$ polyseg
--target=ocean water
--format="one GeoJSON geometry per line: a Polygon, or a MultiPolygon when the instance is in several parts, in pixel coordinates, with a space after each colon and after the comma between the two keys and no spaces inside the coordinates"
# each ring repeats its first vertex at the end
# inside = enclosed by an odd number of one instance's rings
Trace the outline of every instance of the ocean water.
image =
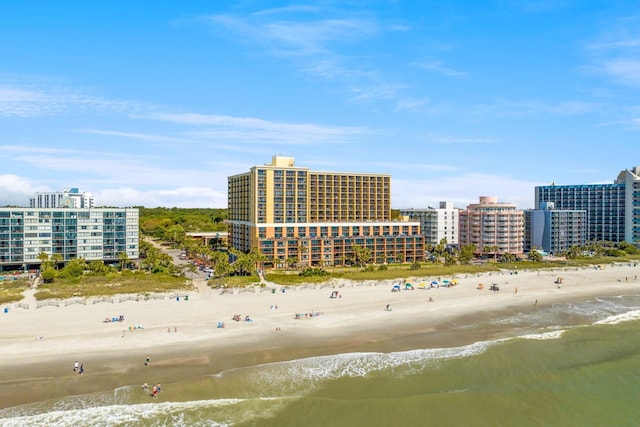
{"type": "Polygon", "coordinates": [[[107,392],[68,397],[0,410],[0,426],[354,426],[640,426],[640,296],[628,295],[529,310],[473,322],[452,325],[447,333],[493,331],[490,339],[452,348],[425,348],[387,353],[365,352],[316,357],[242,368],[212,374],[195,381],[162,385],[161,398],[154,400],[136,384],[107,392]]]}

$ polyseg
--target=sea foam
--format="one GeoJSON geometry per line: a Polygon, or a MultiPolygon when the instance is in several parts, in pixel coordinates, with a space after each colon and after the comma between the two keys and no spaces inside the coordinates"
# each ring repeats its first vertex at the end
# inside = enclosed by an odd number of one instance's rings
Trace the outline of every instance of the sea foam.
{"type": "Polygon", "coordinates": [[[596,322],[593,324],[600,325],[608,325],[606,324],[612,325],[627,322],[633,321],[640,320],[640,310],[635,310],[627,312],[610,316],[606,318],[596,322]]]}
{"type": "MultiPolygon", "coordinates": [[[[194,425],[193,420],[189,418],[188,413],[196,413],[203,409],[222,408],[239,404],[245,401],[244,399],[221,399],[183,402],[165,402],[131,405],[117,405],[97,406],[81,409],[59,410],[28,416],[18,416],[0,419],[0,426],[4,427],[25,426],[75,426],[80,425],[89,427],[111,425],[137,425],[141,423],[149,422],[153,425],[162,426],[189,426],[194,425]]],[[[217,422],[213,420],[207,420],[205,425],[213,427],[230,426],[225,422],[217,422]]]]}

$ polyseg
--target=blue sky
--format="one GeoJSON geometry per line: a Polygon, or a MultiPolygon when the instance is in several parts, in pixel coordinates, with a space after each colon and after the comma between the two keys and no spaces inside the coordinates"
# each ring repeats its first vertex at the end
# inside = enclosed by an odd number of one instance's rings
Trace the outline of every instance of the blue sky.
{"type": "Polygon", "coordinates": [[[268,162],[277,154],[296,157],[296,165],[316,170],[392,174],[392,208],[426,207],[448,199],[460,208],[486,194],[525,208],[533,207],[535,185],[612,182],[620,171],[640,164],[640,3],[614,0],[342,1],[279,2],[275,1],[26,1],[0,2],[0,205],[26,205],[32,193],[73,187],[95,193],[97,205],[133,206],[226,207],[227,177],[268,162]]]}

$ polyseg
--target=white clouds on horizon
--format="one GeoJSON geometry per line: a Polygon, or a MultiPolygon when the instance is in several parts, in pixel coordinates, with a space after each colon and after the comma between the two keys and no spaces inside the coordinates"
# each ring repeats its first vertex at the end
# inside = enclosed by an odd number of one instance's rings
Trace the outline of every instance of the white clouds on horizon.
{"type": "MultiPolygon", "coordinates": [[[[463,208],[470,203],[476,203],[480,196],[497,196],[500,201],[515,203],[522,209],[533,208],[534,199],[534,186],[548,183],[531,182],[485,174],[467,173],[459,175],[426,179],[416,179],[392,178],[392,205],[393,209],[412,208],[424,208],[442,201],[452,201],[456,207],[463,208]]],[[[97,206],[128,206],[196,208],[200,207],[223,208],[227,206],[227,196],[226,179],[231,173],[225,172],[215,180],[209,181],[210,185],[189,185],[188,182],[204,182],[180,179],[173,186],[170,180],[140,186],[141,189],[134,189],[127,184],[117,187],[110,181],[96,181],[86,180],[74,181],[72,185],[94,194],[97,206]]],[[[36,184],[27,178],[14,175],[0,175],[0,206],[9,205],[28,206],[29,198],[37,191],[59,191],[63,188],[52,188],[36,184]]],[[[238,171],[247,169],[246,165],[238,164],[232,167],[238,171]]],[[[425,169],[437,171],[438,167],[425,169]]]]}
{"type": "Polygon", "coordinates": [[[546,185],[546,183],[532,182],[494,175],[471,173],[453,176],[422,180],[393,179],[392,183],[393,187],[392,195],[394,208],[400,209],[405,208],[421,208],[436,204],[441,201],[452,201],[456,207],[463,208],[472,203],[477,203],[480,196],[497,196],[501,202],[515,203],[519,209],[534,208],[534,188],[538,185],[546,185]]]}
{"type": "Polygon", "coordinates": [[[100,190],[93,193],[96,197],[96,204],[107,206],[128,206],[161,207],[202,208],[227,208],[227,194],[226,187],[222,190],[217,190],[207,187],[180,187],[169,189],[165,189],[147,190],[143,191],[127,187],[107,189],[100,190]]]}

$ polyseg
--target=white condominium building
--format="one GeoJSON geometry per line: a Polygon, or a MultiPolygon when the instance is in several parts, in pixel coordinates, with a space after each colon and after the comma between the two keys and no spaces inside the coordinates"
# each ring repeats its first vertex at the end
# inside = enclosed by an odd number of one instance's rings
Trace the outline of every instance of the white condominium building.
{"type": "Polygon", "coordinates": [[[438,208],[435,208],[430,206],[426,209],[406,209],[400,210],[400,215],[407,218],[411,221],[419,221],[421,226],[421,232],[425,237],[427,246],[435,246],[445,239],[448,245],[458,245],[459,241],[458,227],[459,221],[459,209],[453,207],[453,203],[448,201],[441,201],[438,208]]]}
{"type": "Polygon", "coordinates": [[[41,209],[37,208],[0,208],[0,271],[5,266],[33,268],[40,264],[39,254],[46,253],[50,257],[58,254],[63,262],[83,257],[86,261],[101,260],[108,264],[118,262],[120,253],[126,253],[130,260],[139,259],[139,212],[137,208],[106,208],[84,209],[62,208],[41,209]]]}
{"type": "Polygon", "coordinates": [[[39,192],[30,198],[29,207],[34,208],[93,208],[95,205],[95,199],[93,194],[88,192],[79,193],[78,188],[67,188],[60,192],[39,192]]]}

